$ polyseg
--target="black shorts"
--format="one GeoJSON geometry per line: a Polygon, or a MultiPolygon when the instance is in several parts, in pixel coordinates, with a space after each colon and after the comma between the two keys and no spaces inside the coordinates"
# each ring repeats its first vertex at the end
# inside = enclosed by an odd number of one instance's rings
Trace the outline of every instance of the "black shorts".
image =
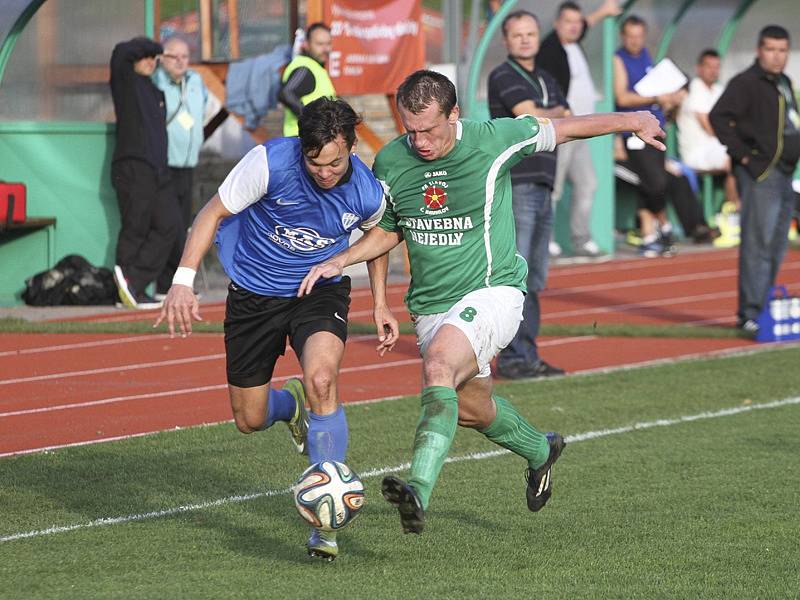
{"type": "Polygon", "coordinates": [[[305,342],[313,334],[322,331],[332,332],[345,343],[347,336],[347,323],[350,301],[351,278],[345,276],[337,283],[317,287],[308,295],[302,298],[268,297],[248,291],[233,283],[229,284],[224,325],[226,353],[227,381],[232,385],[245,388],[263,385],[271,380],[275,364],[279,356],[285,353],[287,336],[297,356],[301,356],[305,342]]]}

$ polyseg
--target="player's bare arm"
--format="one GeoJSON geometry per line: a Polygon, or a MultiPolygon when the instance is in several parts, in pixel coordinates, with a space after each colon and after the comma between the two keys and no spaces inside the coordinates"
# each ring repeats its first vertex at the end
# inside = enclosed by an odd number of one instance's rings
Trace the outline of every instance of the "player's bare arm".
{"type": "Polygon", "coordinates": [[[633,132],[646,143],[661,151],[666,150],[666,146],[656,138],[664,138],[666,134],[661,128],[657,118],[648,111],[636,111],[638,112],[615,113],[606,113],[569,117],[552,120],[556,133],[556,142],[559,144],[577,139],[583,139],[612,133],[633,132]]]}
{"type": "MultiPolygon", "coordinates": [[[[232,215],[223,205],[217,193],[202,209],[193,222],[180,263],[179,268],[184,267],[196,272],[203,258],[208,251],[212,244],[217,230],[222,220],[232,215]]],[[[183,338],[191,333],[193,320],[201,321],[198,301],[191,286],[173,283],[168,292],[160,314],[153,326],[156,327],[166,320],[171,337],[175,335],[176,323],[183,338]]]]}
{"type": "Polygon", "coordinates": [[[367,262],[367,266],[373,298],[373,316],[379,343],[375,348],[380,356],[393,349],[399,337],[399,324],[388,305],[386,294],[386,284],[388,269],[388,253],[367,262]]]}
{"type": "Polygon", "coordinates": [[[317,281],[321,278],[329,278],[341,275],[345,267],[362,262],[372,260],[388,252],[402,241],[402,235],[397,232],[388,232],[379,227],[374,227],[348,249],[313,267],[302,281],[296,296],[301,297],[310,293],[317,281]]]}

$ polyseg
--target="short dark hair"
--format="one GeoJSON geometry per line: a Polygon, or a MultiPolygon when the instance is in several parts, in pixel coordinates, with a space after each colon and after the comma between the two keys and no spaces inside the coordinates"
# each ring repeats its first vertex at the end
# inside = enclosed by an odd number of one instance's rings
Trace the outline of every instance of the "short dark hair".
{"type": "Polygon", "coordinates": [[[758,41],[758,47],[762,46],[765,38],[790,41],[789,32],[781,26],[777,25],[767,25],[760,31],[758,41]]]}
{"type": "Polygon", "coordinates": [[[708,57],[717,58],[717,59],[721,58],[719,53],[716,49],[708,48],[702,51],[699,55],[697,61],[698,65],[702,64],[704,60],[708,57]]]}
{"type": "Polygon", "coordinates": [[[316,22],[309,25],[306,30],[305,34],[306,40],[310,40],[311,37],[314,32],[321,29],[326,31],[330,34],[330,28],[325,23],[321,22],[316,22]]]}
{"type": "Polygon", "coordinates": [[[537,16],[531,12],[527,10],[521,9],[522,10],[517,10],[510,13],[505,17],[501,24],[503,36],[507,36],[507,30],[509,21],[516,19],[522,18],[527,16],[533,18],[539,27],[539,21],[537,16]]]}
{"type": "Polygon", "coordinates": [[[624,19],[619,30],[623,32],[628,25],[642,26],[647,30],[647,24],[644,19],[643,19],[637,15],[630,15],[624,19]]]}
{"type": "Polygon", "coordinates": [[[575,11],[582,13],[581,7],[575,2],[568,0],[569,1],[562,2],[557,9],[556,18],[560,18],[563,12],[570,10],[575,11]]]}
{"type": "Polygon", "coordinates": [[[340,135],[344,138],[348,148],[352,148],[356,138],[355,128],[362,121],[350,105],[343,100],[336,98],[321,97],[311,102],[304,107],[299,119],[299,135],[302,153],[314,159],[319,155],[324,146],[333,141],[340,135]]]}
{"type": "Polygon", "coordinates": [[[456,89],[452,82],[445,76],[437,72],[428,70],[418,70],[407,77],[400,85],[397,92],[397,103],[414,114],[419,114],[433,102],[437,102],[443,113],[448,117],[457,103],[456,89]]]}

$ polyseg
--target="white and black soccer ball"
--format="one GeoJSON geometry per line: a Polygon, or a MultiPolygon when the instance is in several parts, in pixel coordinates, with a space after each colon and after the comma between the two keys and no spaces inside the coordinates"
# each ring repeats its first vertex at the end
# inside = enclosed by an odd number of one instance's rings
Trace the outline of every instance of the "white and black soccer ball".
{"type": "Polygon", "coordinates": [[[364,504],[364,486],[357,474],[343,463],[332,461],[324,461],[313,465],[304,471],[292,488],[296,507],[299,513],[310,525],[325,531],[335,531],[343,528],[358,515],[364,504]]]}

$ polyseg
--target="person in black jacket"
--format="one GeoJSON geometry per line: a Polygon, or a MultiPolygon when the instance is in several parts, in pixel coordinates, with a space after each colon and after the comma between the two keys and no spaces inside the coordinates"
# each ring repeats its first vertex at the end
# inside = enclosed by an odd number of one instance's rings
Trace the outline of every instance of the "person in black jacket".
{"type": "Polygon", "coordinates": [[[800,116],[791,81],[783,72],[788,59],[790,44],[788,31],[781,26],[769,25],[760,31],[756,59],[753,65],[733,78],[709,114],[711,124],[720,142],[725,145],[732,160],[741,199],[741,239],[739,259],[737,326],[750,334],[758,331],[757,319],[765,304],[771,287],[774,283],[787,248],[794,199],[792,187],[792,177],[800,157],[800,116]]]}
{"type": "Polygon", "coordinates": [[[145,293],[145,288],[163,271],[171,247],[179,231],[180,216],[171,192],[167,155],[167,133],[164,95],[150,79],[157,65],[157,58],[163,51],[161,45],[145,37],[140,37],[115,45],[110,62],[110,85],[117,120],[116,143],[112,160],[111,177],[117,196],[120,213],[120,228],[116,250],[115,279],[122,302],[132,308],[154,308],[158,304],[145,293]]]}

